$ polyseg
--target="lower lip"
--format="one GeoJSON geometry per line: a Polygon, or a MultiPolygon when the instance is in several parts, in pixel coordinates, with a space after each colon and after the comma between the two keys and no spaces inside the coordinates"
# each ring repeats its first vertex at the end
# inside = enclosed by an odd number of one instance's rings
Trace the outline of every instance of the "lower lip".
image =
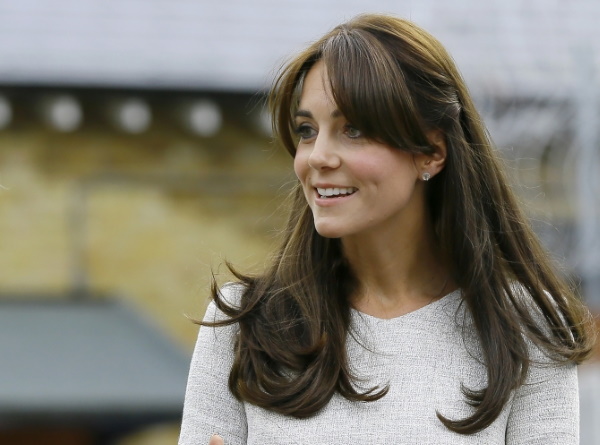
{"type": "Polygon", "coordinates": [[[319,194],[315,192],[316,195],[315,202],[316,205],[322,207],[330,207],[344,203],[355,196],[358,191],[357,191],[352,194],[341,197],[331,198],[321,198],[319,194]]]}

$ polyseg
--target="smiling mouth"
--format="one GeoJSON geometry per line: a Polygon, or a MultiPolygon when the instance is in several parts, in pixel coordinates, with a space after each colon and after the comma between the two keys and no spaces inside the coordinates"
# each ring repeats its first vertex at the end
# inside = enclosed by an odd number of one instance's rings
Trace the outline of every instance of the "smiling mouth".
{"type": "Polygon", "coordinates": [[[345,188],[316,188],[318,194],[320,198],[329,198],[329,199],[349,196],[355,193],[359,189],[352,187],[345,188]]]}

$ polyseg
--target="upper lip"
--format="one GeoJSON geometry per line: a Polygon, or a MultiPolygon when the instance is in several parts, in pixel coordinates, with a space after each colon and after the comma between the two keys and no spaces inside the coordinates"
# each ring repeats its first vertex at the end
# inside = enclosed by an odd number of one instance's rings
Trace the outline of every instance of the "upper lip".
{"type": "Polygon", "coordinates": [[[337,185],[331,184],[319,183],[312,186],[315,188],[325,188],[323,189],[332,188],[357,188],[349,185],[337,185]]]}

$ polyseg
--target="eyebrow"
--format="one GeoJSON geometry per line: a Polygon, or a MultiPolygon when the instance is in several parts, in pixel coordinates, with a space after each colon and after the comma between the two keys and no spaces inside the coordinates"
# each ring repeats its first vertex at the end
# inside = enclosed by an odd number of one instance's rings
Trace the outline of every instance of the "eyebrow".
{"type": "MultiPolygon", "coordinates": [[[[313,114],[309,111],[300,109],[295,112],[294,117],[294,118],[303,117],[313,119],[313,114]]],[[[342,117],[343,115],[339,109],[335,109],[330,115],[330,117],[336,119],[342,117]]]]}

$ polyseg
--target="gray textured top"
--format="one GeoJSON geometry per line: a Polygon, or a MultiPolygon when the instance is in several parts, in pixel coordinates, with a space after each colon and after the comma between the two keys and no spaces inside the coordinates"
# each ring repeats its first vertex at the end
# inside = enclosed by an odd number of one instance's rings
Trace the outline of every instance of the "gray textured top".
{"type": "MultiPolygon", "coordinates": [[[[461,304],[460,290],[413,312],[390,320],[379,319],[356,311],[352,312],[352,326],[360,343],[349,334],[348,341],[348,356],[357,376],[367,379],[361,385],[390,385],[389,393],[378,401],[365,403],[351,402],[336,394],[324,409],[312,417],[300,420],[271,412],[236,400],[228,390],[228,377],[233,358],[232,343],[236,330],[235,325],[219,328],[201,328],[191,363],[179,445],[206,445],[213,432],[224,437],[226,445],[249,444],[328,444],[417,444],[421,445],[482,444],[490,445],[503,444],[575,445],[579,443],[579,423],[577,375],[575,365],[553,365],[538,350],[532,347],[534,357],[546,363],[532,366],[526,384],[519,388],[494,423],[479,433],[467,436],[451,432],[436,418],[436,410],[448,418],[460,419],[472,412],[461,391],[461,383],[472,389],[483,388],[487,379],[476,336],[468,313],[461,304]]],[[[235,301],[240,287],[226,286],[223,291],[226,299],[235,301]]],[[[222,317],[212,302],[208,307],[205,320],[222,317]]]]}

